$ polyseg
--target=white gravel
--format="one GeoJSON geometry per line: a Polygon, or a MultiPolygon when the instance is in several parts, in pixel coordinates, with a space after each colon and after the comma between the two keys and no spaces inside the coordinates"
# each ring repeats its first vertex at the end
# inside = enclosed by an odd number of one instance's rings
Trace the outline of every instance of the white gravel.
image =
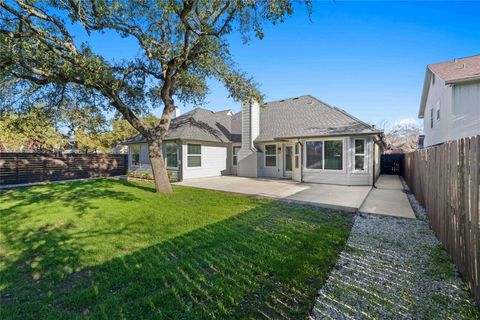
{"type": "Polygon", "coordinates": [[[360,215],[356,217],[348,242],[326,284],[319,292],[315,305],[311,312],[311,317],[315,319],[480,319],[480,311],[470,297],[451,260],[436,238],[425,219],[425,211],[418,204],[413,196],[408,195],[418,219],[406,219],[384,216],[360,215]]]}

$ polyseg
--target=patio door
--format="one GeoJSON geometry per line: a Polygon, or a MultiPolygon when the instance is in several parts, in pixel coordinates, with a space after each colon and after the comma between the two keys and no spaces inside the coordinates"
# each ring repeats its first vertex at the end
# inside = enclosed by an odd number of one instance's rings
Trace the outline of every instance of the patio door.
{"type": "Polygon", "coordinates": [[[292,176],[293,158],[293,146],[291,145],[285,145],[283,149],[284,153],[283,162],[283,176],[289,178],[293,177],[292,176]]]}

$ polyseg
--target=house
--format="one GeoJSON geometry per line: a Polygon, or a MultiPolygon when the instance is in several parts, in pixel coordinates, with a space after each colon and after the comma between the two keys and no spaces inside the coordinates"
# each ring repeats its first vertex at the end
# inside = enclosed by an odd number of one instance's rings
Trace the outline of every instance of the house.
{"type": "Polygon", "coordinates": [[[424,120],[424,147],[440,144],[447,141],[480,134],[480,55],[479,55],[449,61],[427,65],[427,67],[418,117],[424,120]]]}
{"type": "MultiPolygon", "coordinates": [[[[333,107],[309,95],[270,102],[261,107],[256,103],[243,103],[241,111],[235,114],[230,110],[215,112],[201,108],[197,108],[173,119],[164,144],[164,152],[168,171],[179,180],[222,175],[235,175],[249,177],[283,178],[298,181],[347,185],[372,185],[380,170],[379,161],[382,148],[382,131],[357,119],[339,108],[333,107]]],[[[151,172],[146,141],[142,136],[136,136],[124,142],[129,146],[129,171],[151,172]]]]}

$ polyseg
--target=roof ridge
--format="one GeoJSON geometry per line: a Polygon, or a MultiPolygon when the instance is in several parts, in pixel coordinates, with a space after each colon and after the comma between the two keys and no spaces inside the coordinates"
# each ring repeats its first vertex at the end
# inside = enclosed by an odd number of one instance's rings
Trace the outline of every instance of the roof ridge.
{"type": "Polygon", "coordinates": [[[310,96],[311,98],[312,96],[308,94],[304,95],[303,95],[292,97],[286,98],[275,100],[265,102],[264,104],[267,104],[277,102],[283,102],[288,100],[292,100],[296,99],[310,96]]]}
{"type": "Polygon", "coordinates": [[[428,64],[427,65],[427,66],[440,64],[447,63],[458,62],[458,60],[469,59],[469,58],[480,57],[480,54],[476,54],[472,55],[463,57],[455,58],[449,60],[443,61],[435,62],[428,64]]]}
{"type": "Polygon", "coordinates": [[[335,106],[333,106],[311,95],[308,95],[312,98],[323,104],[328,107],[335,110],[340,112],[346,116],[364,125],[369,128],[373,128],[377,129],[374,126],[367,123],[354,116],[347,112],[345,110],[335,106]]]}

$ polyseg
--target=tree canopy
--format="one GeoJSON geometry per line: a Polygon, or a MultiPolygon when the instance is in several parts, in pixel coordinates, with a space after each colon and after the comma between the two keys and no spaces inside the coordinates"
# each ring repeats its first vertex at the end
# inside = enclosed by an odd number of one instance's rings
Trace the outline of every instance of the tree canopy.
{"type": "MultiPolygon", "coordinates": [[[[168,130],[176,102],[197,104],[202,101],[208,91],[207,78],[214,78],[223,83],[233,98],[242,101],[254,99],[261,102],[263,97],[254,81],[237,67],[232,58],[226,36],[237,31],[246,42],[252,36],[262,38],[264,22],[277,23],[294,12],[294,0],[175,0],[145,1],[109,0],[92,1],[75,0],[0,0],[0,102],[3,112],[8,108],[18,109],[41,103],[55,110],[70,104],[82,109],[110,110],[115,109],[149,142],[149,152],[158,190],[171,191],[161,152],[162,141],[168,130]],[[78,26],[88,35],[94,33],[115,32],[123,37],[134,39],[138,45],[139,51],[137,57],[119,61],[108,60],[96,51],[88,41],[78,42],[72,30],[78,26]],[[141,119],[141,115],[156,107],[164,107],[158,126],[151,127],[141,119]]],[[[303,1],[309,9],[312,4],[308,1],[303,1]]]]}

